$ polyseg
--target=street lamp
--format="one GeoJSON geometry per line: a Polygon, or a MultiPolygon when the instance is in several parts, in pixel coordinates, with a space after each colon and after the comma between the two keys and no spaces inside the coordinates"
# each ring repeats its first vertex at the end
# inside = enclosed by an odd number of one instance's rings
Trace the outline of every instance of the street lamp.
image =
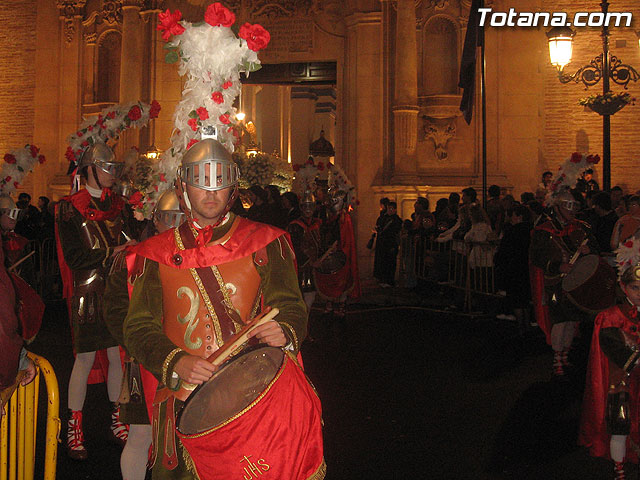
{"type": "MultiPolygon", "coordinates": [[[[610,80],[626,89],[630,81],[637,82],[640,78],[640,74],[631,66],[623,63],[616,57],[611,55],[609,51],[609,29],[604,21],[601,34],[602,38],[603,51],[587,65],[581,67],[572,75],[563,72],[564,68],[571,60],[573,38],[576,32],[567,27],[554,27],[547,33],[551,63],[557,68],[559,81],[564,84],[570,82],[583,83],[586,89],[603,80],[603,95],[610,92],[610,80]]],[[[601,113],[603,120],[603,189],[607,190],[611,189],[610,117],[611,113],[601,113]]],[[[600,4],[604,18],[607,19],[609,1],[603,0],[600,4]]],[[[640,32],[636,32],[638,36],[640,43],[640,32]]]]}

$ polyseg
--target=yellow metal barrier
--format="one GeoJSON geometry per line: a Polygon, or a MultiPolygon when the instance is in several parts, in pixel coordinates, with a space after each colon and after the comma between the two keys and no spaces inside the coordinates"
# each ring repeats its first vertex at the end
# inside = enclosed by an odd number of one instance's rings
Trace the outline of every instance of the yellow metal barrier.
{"type": "Polygon", "coordinates": [[[33,382],[25,386],[17,386],[4,408],[7,414],[3,416],[0,425],[0,480],[33,480],[34,475],[40,375],[44,376],[48,399],[46,434],[46,442],[44,464],[44,480],[55,480],[58,439],[61,426],[59,415],[59,395],[57,379],[50,363],[44,358],[29,352],[28,355],[37,367],[37,375],[33,382]]]}

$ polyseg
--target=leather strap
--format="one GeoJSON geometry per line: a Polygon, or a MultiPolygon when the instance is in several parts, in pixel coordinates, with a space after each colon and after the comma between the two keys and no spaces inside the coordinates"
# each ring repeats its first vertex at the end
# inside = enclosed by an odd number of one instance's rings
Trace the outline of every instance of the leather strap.
{"type": "MultiPolygon", "coordinates": [[[[213,309],[218,319],[222,333],[222,339],[223,343],[227,342],[229,338],[236,334],[234,322],[240,325],[243,323],[238,313],[226,306],[222,289],[224,287],[219,284],[213,272],[212,267],[203,267],[195,268],[202,282],[204,289],[207,293],[211,301],[213,309]]],[[[184,246],[188,249],[196,248],[196,240],[190,227],[188,222],[184,222],[179,228],[179,232],[183,242],[184,246]]],[[[226,236],[233,232],[237,219],[236,220],[230,231],[226,236]]]]}
{"type": "Polygon", "coordinates": [[[162,464],[168,470],[173,470],[178,466],[178,461],[176,447],[175,420],[175,397],[170,397],[166,403],[166,413],[163,428],[163,440],[164,448],[162,464]]]}

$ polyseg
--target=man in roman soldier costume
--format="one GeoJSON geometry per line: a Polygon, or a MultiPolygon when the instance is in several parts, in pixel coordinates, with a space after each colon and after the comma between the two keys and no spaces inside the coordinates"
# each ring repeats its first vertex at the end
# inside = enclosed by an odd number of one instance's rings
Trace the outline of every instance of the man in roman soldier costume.
{"type": "Polygon", "coordinates": [[[28,239],[14,232],[14,231],[20,211],[11,197],[4,194],[0,196],[0,232],[2,236],[4,255],[6,267],[9,267],[17,262],[22,258],[24,250],[28,243],[28,239]]]}
{"type": "Polygon", "coordinates": [[[340,317],[345,317],[345,305],[347,297],[358,298],[360,294],[359,274],[357,264],[357,254],[351,216],[347,211],[345,203],[347,195],[347,191],[336,188],[329,188],[329,207],[326,220],[322,224],[320,229],[321,245],[321,255],[314,265],[314,276],[317,290],[321,298],[327,301],[325,311],[329,313],[336,304],[334,314],[340,317]]]}
{"type": "MultiPolygon", "coordinates": [[[[152,403],[158,380],[127,353],[125,357],[125,367],[119,401],[121,410],[120,417],[122,422],[129,425],[128,439],[121,455],[121,469],[123,478],[129,480],[144,480],[147,469],[149,447],[152,439],[151,422],[152,403]]],[[[123,325],[129,306],[128,274],[126,260],[127,250],[123,250],[115,258],[106,284],[104,318],[109,330],[120,346],[124,348],[123,325]]],[[[158,200],[146,231],[149,237],[178,226],[184,221],[185,216],[180,209],[179,200],[174,190],[170,189],[164,192],[158,200]]]]}
{"type": "MultiPolygon", "coordinates": [[[[290,409],[285,398],[273,398],[271,389],[220,426],[195,435],[189,439],[190,449],[185,449],[187,438],[176,433],[176,414],[183,409],[183,401],[196,393],[193,389],[209,380],[218,368],[206,359],[219,350],[261,311],[279,308],[279,315],[248,333],[251,340],[297,353],[306,334],[307,311],[299,289],[292,251],[286,233],[276,228],[239,217],[229,211],[237,195],[238,168],[223,145],[212,138],[205,138],[189,148],[182,157],[176,187],[187,220],[180,226],[132,247],[128,261],[133,288],[129,310],[124,326],[124,341],[129,352],[160,381],[153,404],[153,478],[237,478],[257,470],[266,478],[283,479],[324,478],[321,432],[300,431],[298,426],[311,418],[319,423],[320,406],[316,396],[315,403],[283,431],[257,432],[257,425],[272,425],[273,420],[290,409]]],[[[230,403],[238,383],[221,393],[224,403],[230,403]]],[[[240,383],[254,381],[252,374],[247,370],[240,383]]],[[[206,420],[208,409],[198,416],[206,420]]],[[[291,409],[300,409],[297,403],[291,409]]]]}
{"type": "Polygon", "coordinates": [[[563,287],[563,278],[572,271],[579,257],[597,251],[597,243],[591,234],[589,225],[574,218],[579,209],[579,203],[566,188],[552,197],[552,207],[546,219],[534,228],[529,252],[532,265],[538,268],[541,274],[544,287],[539,293],[543,296],[538,300],[548,308],[548,316],[550,323],[550,342],[554,353],[553,364],[553,373],[556,377],[563,378],[569,365],[569,355],[579,322],[592,319],[596,312],[590,313],[581,308],[563,287]]]}
{"type": "Polygon", "coordinates": [[[314,217],[316,202],[313,193],[307,189],[304,193],[300,202],[300,208],[301,214],[299,218],[295,219],[289,224],[288,228],[297,261],[299,285],[309,312],[316,298],[316,289],[313,277],[313,265],[319,257],[320,245],[320,226],[322,222],[317,218],[314,217]]]}
{"type": "Polygon", "coordinates": [[[105,350],[108,361],[107,387],[109,399],[112,404],[111,419],[111,435],[114,440],[123,445],[127,437],[127,428],[119,419],[118,399],[122,376],[122,368],[118,344],[106,327],[103,316],[103,298],[106,278],[114,256],[129,243],[135,229],[134,220],[122,197],[114,193],[111,188],[119,174],[123,164],[117,161],[113,152],[105,143],[97,142],[87,147],[78,163],[77,172],[86,182],[85,188],[60,200],[56,210],[56,230],[58,253],[65,293],[69,305],[74,350],[76,356],[69,383],[68,406],[70,411],[67,434],[67,450],[70,457],[79,460],[87,458],[82,427],[82,411],[86,395],[87,382],[98,351],[105,350]]]}
{"type": "Polygon", "coordinates": [[[612,307],[600,313],[596,318],[593,333],[583,403],[582,415],[578,443],[588,448],[592,456],[611,458],[614,463],[614,479],[625,479],[624,461],[638,462],[638,451],[629,447],[640,444],[639,422],[640,400],[640,371],[636,368],[640,359],[640,321],[638,312],[640,308],[640,237],[631,237],[616,250],[620,286],[625,296],[623,303],[612,307]]]}

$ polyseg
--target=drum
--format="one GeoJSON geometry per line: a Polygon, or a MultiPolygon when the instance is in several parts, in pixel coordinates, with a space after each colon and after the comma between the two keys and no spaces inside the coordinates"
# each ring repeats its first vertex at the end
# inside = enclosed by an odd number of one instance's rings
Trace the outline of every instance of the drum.
{"type": "Polygon", "coordinates": [[[324,274],[333,274],[337,272],[343,268],[346,264],[346,254],[342,251],[336,251],[323,259],[318,270],[324,274]]]}
{"type": "Polygon", "coordinates": [[[324,478],[325,466],[323,456],[321,409],[318,397],[294,358],[281,349],[262,345],[246,349],[223,364],[209,380],[194,390],[184,405],[176,420],[177,433],[190,456],[201,480],[226,480],[230,478],[243,478],[288,479],[324,478]]]}
{"type": "Polygon", "coordinates": [[[586,255],[577,260],[572,270],[562,279],[562,289],[573,304],[581,310],[588,313],[597,313],[613,305],[615,301],[616,272],[608,263],[597,255],[586,255]]]}

